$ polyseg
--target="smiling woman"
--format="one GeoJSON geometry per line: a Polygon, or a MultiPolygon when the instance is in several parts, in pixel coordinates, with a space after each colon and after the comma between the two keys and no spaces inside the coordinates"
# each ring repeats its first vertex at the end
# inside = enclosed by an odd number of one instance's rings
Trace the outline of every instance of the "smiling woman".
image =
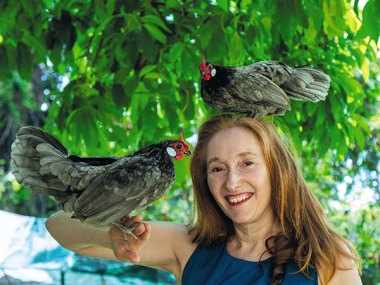
{"type": "MultiPolygon", "coordinates": [[[[293,284],[303,279],[300,284],[309,284],[309,277],[314,277],[315,284],[341,284],[346,281],[350,284],[362,284],[353,261],[358,261],[356,253],[350,243],[331,229],[327,223],[320,204],[306,184],[296,163],[290,152],[277,134],[275,126],[269,122],[231,115],[220,115],[212,118],[203,124],[199,131],[199,139],[191,160],[191,168],[195,197],[195,217],[189,229],[194,241],[201,247],[215,249],[215,244],[221,244],[221,253],[224,246],[228,255],[241,260],[253,262],[248,266],[255,266],[256,262],[263,263],[265,273],[267,260],[271,260],[266,277],[259,278],[255,284],[263,284],[268,281],[274,284],[293,284]],[[298,274],[288,275],[295,267],[298,274]]],[[[240,284],[242,273],[241,266],[233,275],[240,277],[234,281],[240,284]]],[[[192,267],[194,271],[208,269],[204,266],[192,267]]],[[[185,270],[183,278],[191,275],[185,270]]]]}
{"type": "Polygon", "coordinates": [[[277,134],[274,125],[266,121],[232,115],[219,115],[208,120],[200,127],[197,145],[194,150],[190,166],[194,192],[194,214],[192,222],[187,226],[170,222],[141,222],[142,216],[126,217],[124,225],[138,224],[133,231],[138,240],[128,237],[126,241],[119,229],[113,226],[109,229],[93,229],[73,220],[62,212],[50,218],[47,223],[50,233],[64,246],[81,254],[99,258],[117,259],[171,272],[176,277],[178,284],[222,284],[289,285],[298,284],[307,285],[362,284],[355,263],[357,256],[350,243],[331,229],[325,220],[323,209],[306,184],[297,165],[290,152],[277,134]]]}
{"type": "Polygon", "coordinates": [[[207,150],[207,180],[210,191],[215,200],[226,216],[237,224],[253,223],[257,220],[264,225],[255,225],[260,228],[265,225],[270,224],[262,217],[265,212],[268,216],[269,221],[273,220],[272,211],[265,211],[270,207],[271,189],[270,177],[258,139],[252,132],[244,128],[237,127],[222,130],[213,136],[209,142],[207,150]],[[223,140],[223,144],[219,143],[223,140]]]}

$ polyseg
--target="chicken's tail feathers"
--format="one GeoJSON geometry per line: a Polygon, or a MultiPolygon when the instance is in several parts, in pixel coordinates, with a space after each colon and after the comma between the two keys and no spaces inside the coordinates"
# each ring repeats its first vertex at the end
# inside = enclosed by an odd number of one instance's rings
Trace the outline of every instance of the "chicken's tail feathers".
{"type": "Polygon", "coordinates": [[[38,128],[31,126],[25,126],[21,128],[20,128],[17,133],[16,135],[16,139],[25,136],[30,140],[34,140],[34,143],[32,142],[35,145],[40,143],[43,141],[50,144],[65,155],[68,155],[67,149],[62,145],[62,143],[53,136],[50,134],[38,128]]]}
{"type": "Polygon", "coordinates": [[[57,177],[51,174],[51,164],[55,162],[59,164],[67,158],[67,150],[57,139],[39,129],[34,127],[27,126],[22,128],[16,133],[16,138],[11,147],[11,166],[12,172],[18,182],[23,185],[34,194],[38,193],[55,196],[57,202],[60,203],[66,200],[68,195],[65,191],[68,188],[58,180],[57,177]]]}
{"type": "Polygon", "coordinates": [[[282,84],[281,87],[284,91],[290,98],[294,100],[309,101],[316,102],[325,100],[329,89],[331,80],[329,76],[321,71],[315,69],[303,67],[293,69],[292,75],[290,80],[282,84]]]}

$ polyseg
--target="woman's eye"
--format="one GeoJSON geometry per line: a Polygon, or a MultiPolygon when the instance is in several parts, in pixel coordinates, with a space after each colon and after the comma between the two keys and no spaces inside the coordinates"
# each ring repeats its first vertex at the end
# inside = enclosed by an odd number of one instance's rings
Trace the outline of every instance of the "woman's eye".
{"type": "Polygon", "coordinates": [[[213,167],[211,170],[211,172],[219,172],[223,171],[223,168],[221,167],[213,167]]]}
{"type": "Polygon", "coordinates": [[[254,162],[250,161],[246,161],[244,162],[245,166],[250,166],[254,165],[254,162]]]}

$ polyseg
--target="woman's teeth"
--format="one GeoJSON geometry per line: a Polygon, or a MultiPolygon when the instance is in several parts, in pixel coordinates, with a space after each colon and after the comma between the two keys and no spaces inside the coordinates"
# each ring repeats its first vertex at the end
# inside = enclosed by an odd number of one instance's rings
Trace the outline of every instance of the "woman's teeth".
{"type": "Polygon", "coordinates": [[[249,193],[246,194],[238,196],[228,196],[227,198],[228,202],[232,204],[236,204],[246,200],[250,198],[253,194],[249,193]]]}

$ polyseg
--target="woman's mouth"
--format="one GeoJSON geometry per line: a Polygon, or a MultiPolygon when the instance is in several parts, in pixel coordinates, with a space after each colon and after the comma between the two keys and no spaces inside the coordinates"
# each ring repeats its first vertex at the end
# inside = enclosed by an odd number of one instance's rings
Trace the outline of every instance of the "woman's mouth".
{"type": "Polygon", "coordinates": [[[253,195],[253,193],[245,193],[241,194],[235,195],[230,195],[226,196],[226,200],[227,200],[229,204],[234,206],[239,205],[250,199],[253,195]]]}

